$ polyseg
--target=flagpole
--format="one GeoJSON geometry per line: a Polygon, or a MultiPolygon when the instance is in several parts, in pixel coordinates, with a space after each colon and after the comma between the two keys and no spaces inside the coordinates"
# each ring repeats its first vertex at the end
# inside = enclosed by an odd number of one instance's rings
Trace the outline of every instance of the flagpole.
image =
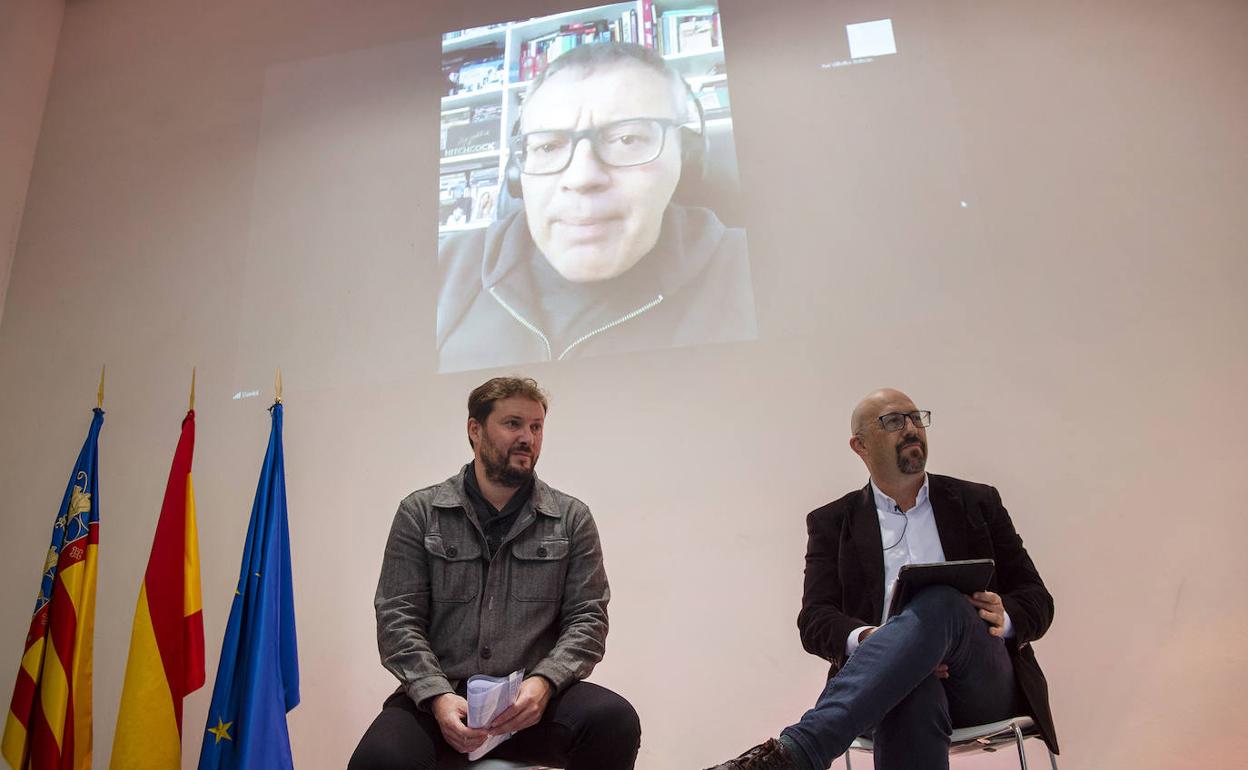
{"type": "Polygon", "coordinates": [[[93,653],[99,535],[98,440],[103,421],[103,369],[90,429],[71,473],[57,513],[40,580],[39,588],[0,742],[0,756],[13,768],[52,767],[83,768],[91,765],[93,653]]]}
{"type": "Polygon", "coordinates": [[[275,371],[274,403],[269,409],[271,428],[249,521],[237,584],[223,638],[212,696],[202,735],[198,770],[236,770],[240,768],[263,768],[267,770],[294,770],[287,715],[300,702],[299,675],[288,518],[282,445],[282,387],[280,369],[275,371]]]}
{"type": "Polygon", "coordinates": [[[131,770],[135,768],[177,769],[183,765],[181,747],[184,699],[205,682],[202,599],[192,473],[195,430],[194,403],[197,371],[193,366],[189,401],[170,469],[134,616],[120,699],[117,710],[109,770],[131,770]]]}

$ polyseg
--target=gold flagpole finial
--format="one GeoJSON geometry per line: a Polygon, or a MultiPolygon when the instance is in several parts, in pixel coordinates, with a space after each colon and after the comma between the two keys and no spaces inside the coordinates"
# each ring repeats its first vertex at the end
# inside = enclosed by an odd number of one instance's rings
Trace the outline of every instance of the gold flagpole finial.
{"type": "Polygon", "coordinates": [[[275,382],[275,403],[282,403],[282,376],[281,376],[280,367],[276,369],[275,382]]]}
{"type": "Polygon", "coordinates": [[[97,408],[102,409],[104,389],[105,373],[105,365],[102,365],[101,369],[101,373],[97,395],[97,408]]]}
{"type": "Polygon", "coordinates": [[[196,373],[196,367],[193,367],[192,374],[192,378],[189,401],[188,411],[193,411],[195,406],[196,373]]]}

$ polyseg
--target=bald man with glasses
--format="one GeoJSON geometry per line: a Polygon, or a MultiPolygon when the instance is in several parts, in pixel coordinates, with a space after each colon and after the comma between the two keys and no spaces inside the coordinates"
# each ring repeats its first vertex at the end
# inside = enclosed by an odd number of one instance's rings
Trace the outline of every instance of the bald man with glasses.
{"type": "Polygon", "coordinates": [[[713,770],[825,770],[860,735],[872,735],[876,770],[947,768],[951,729],[1030,714],[1054,753],[1057,749],[1045,680],[1030,644],[1044,634],[1053,619],[1054,604],[994,487],[926,473],[927,435],[932,416],[899,390],[883,389],[866,396],[852,412],[850,446],[870,472],[869,484],[809,514],[804,594],[798,624],[804,649],[831,662],[828,683],[814,707],[779,735],[718,766],[713,770]],[[920,590],[896,616],[886,617],[896,577],[905,564],[992,558],[996,568],[988,590],[967,596],[946,585],[920,590]]]}
{"type": "Polygon", "coordinates": [[[560,55],[531,83],[508,147],[505,188],[523,205],[484,229],[445,235],[438,249],[441,280],[437,316],[438,370],[443,372],[755,338],[757,330],[744,230],[725,226],[711,209],[672,202],[682,177],[700,177],[703,162],[705,122],[689,85],[652,49],[626,43],[585,44],[560,55]]]}

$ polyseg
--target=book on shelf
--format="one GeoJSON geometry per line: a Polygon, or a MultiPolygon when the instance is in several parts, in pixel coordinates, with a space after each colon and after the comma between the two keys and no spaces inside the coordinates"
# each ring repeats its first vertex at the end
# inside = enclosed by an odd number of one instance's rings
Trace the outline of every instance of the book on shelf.
{"type": "Polygon", "coordinates": [[[650,48],[656,48],[656,23],[657,17],[653,4],[653,0],[642,0],[642,36],[641,41],[644,46],[650,48]]]}
{"type": "Polygon", "coordinates": [[[444,173],[439,175],[439,204],[449,203],[461,198],[467,197],[469,184],[468,172],[463,171],[444,173]]]}
{"type": "Polygon", "coordinates": [[[557,32],[531,39],[522,43],[520,59],[521,65],[519,76],[520,81],[527,81],[536,77],[545,67],[549,60],[549,50],[558,38],[557,32]]]}
{"type": "Polygon", "coordinates": [[[498,196],[500,188],[498,165],[471,170],[469,174],[469,182],[472,205],[470,223],[488,224],[494,220],[498,196]]]}
{"type": "Polygon", "coordinates": [[[604,42],[639,42],[639,28],[636,9],[631,9],[620,14],[618,19],[601,19],[562,25],[559,29],[521,42],[516,77],[520,81],[528,81],[536,77],[552,62],[565,53],[580,45],[604,42]]]}
{"type": "Polygon", "coordinates": [[[465,37],[470,37],[478,34],[482,34],[497,29],[505,28],[509,24],[505,23],[497,23],[488,25],[473,27],[462,30],[448,32],[443,34],[443,41],[448,42],[465,37]]]}
{"type": "Polygon", "coordinates": [[[570,25],[569,33],[573,36],[573,45],[591,44],[601,42],[608,42],[612,40],[606,18],[592,22],[570,25]]]}
{"type": "Polygon", "coordinates": [[[445,158],[499,150],[502,112],[502,103],[492,103],[476,106],[443,111],[441,123],[441,155],[445,158]]]}
{"type": "Polygon", "coordinates": [[[470,122],[471,114],[471,109],[466,107],[448,110],[443,110],[441,114],[440,129],[440,149],[444,155],[447,148],[447,139],[448,129],[455,126],[465,125],[470,122]]]}
{"type": "Polygon", "coordinates": [[[697,53],[717,49],[723,44],[720,35],[719,13],[713,6],[673,10],[662,13],[656,25],[657,42],[655,47],[665,55],[697,53]]]}
{"type": "Polygon", "coordinates": [[[444,54],[442,60],[442,71],[445,81],[446,95],[454,95],[473,92],[501,86],[504,80],[504,58],[502,44],[493,42],[444,54]]]}
{"type": "Polygon", "coordinates": [[[678,50],[683,53],[689,53],[710,50],[715,47],[713,17],[697,17],[683,19],[677,26],[678,50]]]}
{"type": "Polygon", "coordinates": [[[694,95],[701,105],[704,115],[710,116],[714,113],[730,109],[730,103],[726,75],[721,74],[709,77],[700,81],[694,89],[694,95]]]}
{"type": "Polygon", "coordinates": [[[462,172],[442,173],[439,178],[439,225],[453,225],[466,224],[472,208],[472,201],[468,173],[462,172]]]}
{"type": "Polygon", "coordinates": [[[525,42],[521,46],[518,58],[518,71],[514,80],[522,81],[526,81],[532,78],[533,61],[529,43],[525,42]]]}
{"type": "Polygon", "coordinates": [[[504,82],[503,65],[503,60],[500,56],[498,59],[473,62],[464,65],[458,72],[457,87],[455,93],[467,93],[501,86],[504,82]]]}
{"type": "Polygon", "coordinates": [[[491,103],[472,107],[470,122],[477,123],[493,120],[500,120],[502,113],[502,107],[501,103],[491,103]]]}

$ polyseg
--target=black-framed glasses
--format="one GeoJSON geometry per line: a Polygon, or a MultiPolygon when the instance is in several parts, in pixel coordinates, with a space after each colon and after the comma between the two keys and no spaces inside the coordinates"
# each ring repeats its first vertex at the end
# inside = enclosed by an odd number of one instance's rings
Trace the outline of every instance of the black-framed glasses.
{"type": "Polygon", "coordinates": [[[882,415],[877,418],[885,431],[890,432],[900,431],[905,427],[905,423],[908,418],[916,427],[931,427],[931,412],[927,410],[920,410],[906,413],[899,412],[882,415]]]}
{"type": "Polygon", "coordinates": [[[608,123],[602,126],[580,130],[540,130],[517,135],[511,139],[511,150],[517,157],[522,174],[545,175],[560,173],[570,165],[576,147],[582,139],[588,139],[595,157],[604,165],[612,167],[626,167],[646,164],[658,158],[664,150],[668,130],[682,124],[674,120],[661,118],[635,118],[608,123]]]}

